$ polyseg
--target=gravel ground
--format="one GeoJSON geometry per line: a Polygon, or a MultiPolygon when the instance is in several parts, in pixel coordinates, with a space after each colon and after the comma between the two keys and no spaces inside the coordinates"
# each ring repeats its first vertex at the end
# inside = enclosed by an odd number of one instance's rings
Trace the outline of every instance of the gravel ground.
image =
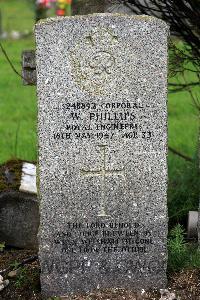
{"type": "MultiPolygon", "coordinates": [[[[39,273],[39,265],[37,260],[29,263],[20,268],[15,277],[9,278],[8,274],[15,264],[16,267],[18,262],[20,262],[27,258],[38,254],[31,251],[9,249],[11,250],[5,250],[0,253],[0,272],[5,269],[9,269],[2,274],[5,279],[9,279],[10,282],[8,286],[4,290],[0,292],[0,300],[47,300],[40,295],[39,273]]],[[[178,273],[170,274],[168,277],[168,291],[175,294],[175,298],[172,297],[170,300],[200,300],[200,269],[186,269],[178,273]]],[[[160,291],[147,291],[139,293],[130,290],[116,289],[110,289],[108,290],[101,290],[95,291],[89,294],[81,294],[68,297],[63,297],[62,300],[142,300],[146,299],[153,300],[167,300],[170,298],[161,298],[160,291]]]]}

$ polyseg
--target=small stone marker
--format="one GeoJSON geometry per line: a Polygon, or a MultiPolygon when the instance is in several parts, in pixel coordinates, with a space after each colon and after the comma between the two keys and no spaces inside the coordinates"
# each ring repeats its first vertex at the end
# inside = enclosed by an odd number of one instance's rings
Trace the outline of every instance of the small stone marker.
{"type": "Polygon", "coordinates": [[[36,177],[36,165],[30,163],[24,162],[22,167],[22,171],[21,184],[19,190],[25,192],[36,194],[37,194],[36,177]]]}
{"type": "Polygon", "coordinates": [[[37,199],[35,195],[27,193],[23,193],[18,191],[9,191],[0,193],[0,242],[5,242],[6,245],[12,246],[20,248],[31,249],[38,249],[38,244],[37,237],[39,222],[39,207],[37,199]]]}
{"type": "Polygon", "coordinates": [[[0,167],[0,176],[1,188],[4,187],[0,192],[0,242],[5,242],[6,246],[11,246],[28,249],[37,249],[38,247],[37,235],[39,224],[39,204],[37,200],[36,177],[36,167],[34,164],[25,162],[12,161],[0,167]],[[23,174],[18,177],[18,173],[23,174]]]}
{"type": "Polygon", "coordinates": [[[23,84],[26,85],[36,85],[37,78],[36,77],[36,72],[35,55],[35,51],[33,50],[26,50],[22,52],[22,70],[23,84]]]}
{"type": "Polygon", "coordinates": [[[50,19],[36,24],[36,54],[39,124],[39,142],[40,214],[41,218],[40,229],[40,255],[42,292],[46,296],[64,296],[68,294],[112,287],[133,289],[164,288],[166,284],[167,246],[167,166],[166,158],[167,150],[167,45],[168,27],[165,22],[155,18],[146,16],[133,16],[106,14],[91,15],[50,19]]]}
{"type": "Polygon", "coordinates": [[[190,239],[199,237],[198,236],[198,223],[199,215],[198,211],[189,211],[188,216],[187,237],[190,239]]]}

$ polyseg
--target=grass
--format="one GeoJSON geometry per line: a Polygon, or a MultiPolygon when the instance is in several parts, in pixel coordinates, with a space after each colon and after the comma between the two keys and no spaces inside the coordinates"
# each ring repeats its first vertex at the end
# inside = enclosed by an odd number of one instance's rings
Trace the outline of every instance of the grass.
{"type": "MultiPolygon", "coordinates": [[[[37,156],[36,117],[37,113],[36,108],[36,96],[35,87],[23,86],[20,77],[13,72],[1,53],[0,54],[0,140],[0,164],[14,157],[26,160],[36,160],[37,156]]],[[[188,92],[184,91],[179,93],[169,94],[168,101],[169,123],[169,145],[181,152],[191,157],[195,157],[197,153],[198,130],[199,124],[197,112],[193,104],[188,92]]],[[[187,162],[170,152],[168,157],[169,175],[169,190],[168,194],[169,204],[169,214],[174,224],[186,216],[189,209],[196,209],[198,205],[198,195],[197,170],[194,164],[187,162]]],[[[31,30],[33,26],[34,13],[28,0],[0,0],[0,8],[2,12],[4,30],[31,30]]],[[[21,68],[21,51],[27,49],[34,49],[34,42],[33,38],[14,41],[5,40],[3,44],[11,60],[19,72],[21,68]]],[[[188,81],[194,81],[193,75],[189,71],[186,76],[188,81]]],[[[194,92],[199,93],[199,88],[195,88],[194,92]]],[[[176,77],[173,81],[178,81],[176,77]]]]}
{"type": "Polygon", "coordinates": [[[4,31],[8,31],[9,32],[13,30],[21,31],[22,32],[26,30],[30,31],[33,29],[34,23],[34,11],[31,4],[31,0],[0,0],[0,9],[2,17],[2,26],[4,31]]]}
{"type": "MultiPolygon", "coordinates": [[[[36,96],[35,87],[27,86],[23,86],[21,78],[14,73],[1,53],[0,54],[0,64],[1,68],[0,77],[0,139],[0,163],[12,158],[19,158],[27,160],[36,160],[36,96]]],[[[7,41],[2,42],[11,60],[19,72],[21,68],[21,54],[22,50],[34,48],[34,44],[32,39],[27,40],[7,41]]]]}
{"type": "MultiPolygon", "coordinates": [[[[168,97],[168,145],[195,160],[193,163],[188,162],[177,156],[169,152],[168,161],[169,178],[168,191],[168,206],[170,222],[169,223],[171,227],[179,222],[186,225],[186,217],[189,210],[197,210],[199,205],[199,188],[200,184],[199,175],[198,141],[199,130],[200,126],[199,119],[199,113],[194,104],[188,91],[183,91],[175,94],[170,93],[168,97]]],[[[199,80],[194,73],[188,71],[184,74],[186,82],[195,82],[199,80]]],[[[183,77],[181,75],[170,78],[170,82],[178,82],[185,83],[183,77]]],[[[200,93],[200,87],[196,87],[191,90],[195,96],[199,97],[200,93]]],[[[187,68],[191,69],[194,67],[188,63],[187,68]]],[[[178,47],[182,46],[179,42],[178,47]]]]}
{"type": "Polygon", "coordinates": [[[184,229],[181,225],[178,224],[178,225],[173,228],[169,233],[168,242],[168,272],[170,273],[180,271],[185,268],[200,268],[200,250],[196,244],[188,243],[186,243],[185,239],[186,233],[184,229]]]}

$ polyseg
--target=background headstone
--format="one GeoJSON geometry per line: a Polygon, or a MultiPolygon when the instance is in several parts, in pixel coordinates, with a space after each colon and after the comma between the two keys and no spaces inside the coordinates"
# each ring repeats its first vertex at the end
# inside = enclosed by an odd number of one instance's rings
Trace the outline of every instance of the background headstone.
{"type": "Polygon", "coordinates": [[[161,288],[166,285],[167,243],[167,164],[166,160],[167,148],[167,45],[168,27],[163,21],[147,16],[130,17],[123,15],[95,15],[47,20],[36,25],[36,34],[37,54],[36,52],[39,123],[39,169],[41,206],[40,247],[41,281],[43,293],[48,296],[68,294],[102,288],[116,287],[136,289],[161,288]]]}
{"type": "Polygon", "coordinates": [[[30,163],[24,162],[22,166],[22,171],[21,182],[19,190],[25,192],[34,193],[32,194],[37,194],[36,177],[36,165],[30,163]]]}
{"type": "Polygon", "coordinates": [[[37,80],[36,75],[36,71],[35,54],[35,50],[26,50],[22,52],[22,72],[23,84],[26,85],[36,85],[37,80]]]}
{"type": "Polygon", "coordinates": [[[195,239],[193,238],[197,239],[198,237],[198,226],[199,212],[197,211],[189,211],[188,216],[187,233],[187,237],[190,239],[195,239]]]}
{"type": "Polygon", "coordinates": [[[37,239],[37,235],[39,223],[39,210],[37,198],[36,196],[27,193],[23,193],[15,191],[6,192],[0,193],[0,241],[5,243],[6,245],[20,248],[29,249],[37,249],[38,245],[37,239]]]}
{"type": "Polygon", "coordinates": [[[0,167],[0,242],[5,242],[6,246],[11,246],[28,249],[38,249],[37,235],[39,224],[39,206],[37,198],[36,179],[36,167],[34,164],[20,161],[10,161],[0,167]]]}

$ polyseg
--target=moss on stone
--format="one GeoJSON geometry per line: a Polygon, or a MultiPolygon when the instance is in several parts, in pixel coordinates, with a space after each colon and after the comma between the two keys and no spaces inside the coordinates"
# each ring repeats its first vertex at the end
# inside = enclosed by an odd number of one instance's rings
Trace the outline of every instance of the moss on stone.
{"type": "Polygon", "coordinates": [[[20,185],[22,169],[23,160],[10,160],[5,163],[6,164],[0,165],[0,192],[5,191],[14,190],[18,190],[20,185]]]}

